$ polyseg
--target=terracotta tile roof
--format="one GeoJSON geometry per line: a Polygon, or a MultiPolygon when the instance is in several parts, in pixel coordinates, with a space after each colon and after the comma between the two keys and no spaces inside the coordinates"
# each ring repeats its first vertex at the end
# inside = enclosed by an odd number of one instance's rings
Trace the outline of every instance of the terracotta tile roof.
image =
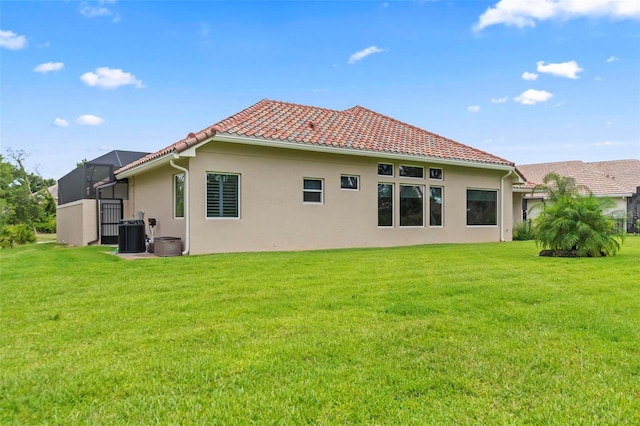
{"type": "Polygon", "coordinates": [[[640,159],[623,160],[596,162],[568,161],[562,162],[519,165],[518,169],[528,177],[528,183],[515,188],[532,189],[535,184],[540,184],[547,173],[555,172],[562,176],[573,177],[578,185],[585,185],[596,195],[608,195],[634,193],[640,184],[640,159]]]}
{"type": "Polygon", "coordinates": [[[400,154],[437,159],[455,160],[489,164],[515,166],[512,162],[427,131],[359,106],[341,111],[264,99],[248,108],[167,147],[126,166],[116,172],[119,173],[170,153],[183,151],[214,135],[230,135],[269,140],[345,149],[359,151],[400,154]]]}

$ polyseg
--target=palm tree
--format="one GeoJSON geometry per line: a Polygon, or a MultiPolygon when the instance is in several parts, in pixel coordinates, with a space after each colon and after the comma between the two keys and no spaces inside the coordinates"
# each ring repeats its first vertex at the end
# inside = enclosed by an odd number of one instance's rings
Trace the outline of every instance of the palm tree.
{"type": "Polygon", "coordinates": [[[615,207],[615,203],[609,198],[597,198],[584,186],[576,184],[573,178],[561,176],[555,173],[549,173],[543,180],[544,184],[536,187],[546,192],[549,203],[543,203],[542,211],[534,221],[534,232],[537,243],[545,249],[550,250],[553,255],[565,256],[596,257],[600,256],[613,255],[620,249],[624,234],[617,233],[614,226],[615,222],[613,216],[604,212],[615,207]]]}

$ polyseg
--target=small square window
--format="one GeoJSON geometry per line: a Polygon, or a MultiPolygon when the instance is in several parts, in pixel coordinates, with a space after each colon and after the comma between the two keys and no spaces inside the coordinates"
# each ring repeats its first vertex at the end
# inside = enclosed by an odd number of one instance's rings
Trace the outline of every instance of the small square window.
{"type": "Polygon", "coordinates": [[[393,176],[393,164],[378,163],[378,175],[383,176],[393,176]]]}
{"type": "Polygon", "coordinates": [[[305,178],[303,181],[303,203],[310,203],[323,204],[323,179],[305,178]]]}
{"type": "Polygon", "coordinates": [[[435,180],[443,180],[443,170],[440,168],[430,168],[429,171],[429,178],[435,180]]]}
{"type": "Polygon", "coordinates": [[[423,167],[415,166],[410,166],[400,165],[399,168],[399,176],[404,177],[419,178],[423,179],[424,177],[424,169],[423,167]]]}
{"type": "Polygon", "coordinates": [[[341,189],[356,190],[360,189],[359,188],[359,176],[349,175],[342,175],[341,178],[341,189]]]}

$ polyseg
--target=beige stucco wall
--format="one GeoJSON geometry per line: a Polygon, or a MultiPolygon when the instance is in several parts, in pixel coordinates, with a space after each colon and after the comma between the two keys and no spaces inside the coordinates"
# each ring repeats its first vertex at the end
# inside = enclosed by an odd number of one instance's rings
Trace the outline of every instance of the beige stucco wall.
{"type": "Polygon", "coordinates": [[[89,242],[97,239],[96,222],[96,200],[79,200],[79,201],[57,206],[56,221],[57,219],[57,242],[78,246],[86,246],[89,242]]]}
{"type": "MultiPolygon", "coordinates": [[[[497,226],[466,226],[466,188],[500,190],[500,181],[505,172],[416,162],[394,161],[363,157],[213,142],[199,148],[195,158],[181,159],[178,164],[190,170],[191,192],[190,252],[194,254],[222,252],[315,249],[353,247],[370,247],[424,244],[500,241],[500,216],[497,226]],[[206,172],[236,173],[240,175],[240,219],[206,218],[206,172]],[[399,209],[399,184],[424,184],[426,193],[424,216],[426,223],[423,227],[400,228],[398,223],[399,209]],[[379,228],[377,224],[377,184],[394,183],[395,227],[379,228]],[[444,187],[444,227],[432,227],[428,224],[428,185],[444,187]],[[429,166],[444,169],[444,181],[396,177],[399,164],[423,166],[427,175],[429,166]],[[324,204],[303,204],[303,178],[320,178],[324,180],[324,204]],[[342,173],[361,177],[359,191],[341,190],[339,181],[342,173]],[[376,168],[379,162],[394,163],[395,177],[378,177],[376,168]]],[[[159,221],[155,236],[176,236],[185,239],[185,220],[173,218],[173,175],[179,172],[167,165],[130,179],[130,201],[125,216],[144,209],[146,218],[155,217],[159,221]]],[[[511,241],[512,203],[511,180],[505,181],[505,199],[504,238],[511,241]]],[[[498,205],[502,198],[498,192],[498,205]]]]}
{"type": "Polygon", "coordinates": [[[524,196],[524,193],[518,192],[513,192],[512,217],[514,227],[518,223],[522,221],[523,217],[522,210],[522,200],[524,196]]]}

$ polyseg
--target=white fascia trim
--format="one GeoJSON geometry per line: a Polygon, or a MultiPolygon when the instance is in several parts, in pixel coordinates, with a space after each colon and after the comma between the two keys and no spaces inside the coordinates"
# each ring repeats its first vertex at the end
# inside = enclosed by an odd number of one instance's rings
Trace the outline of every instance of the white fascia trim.
{"type": "Polygon", "coordinates": [[[410,155],[349,149],[306,144],[279,140],[278,141],[260,138],[254,138],[218,133],[213,138],[214,141],[234,143],[280,148],[329,153],[370,157],[395,160],[431,162],[435,164],[442,164],[496,170],[515,171],[515,167],[506,165],[479,163],[467,161],[446,159],[431,157],[410,155]]]}
{"type": "Polygon", "coordinates": [[[127,170],[116,175],[116,179],[121,179],[130,177],[150,170],[163,165],[168,165],[172,159],[176,159],[176,155],[179,157],[196,157],[196,149],[208,142],[212,140],[212,138],[208,138],[202,142],[179,153],[170,152],[164,155],[127,170]]]}
{"type": "Polygon", "coordinates": [[[138,166],[129,169],[115,175],[116,179],[121,179],[130,177],[150,170],[160,166],[164,164],[169,164],[169,161],[174,158],[171,152],[164,155],[148,161],[138,166]]]}

